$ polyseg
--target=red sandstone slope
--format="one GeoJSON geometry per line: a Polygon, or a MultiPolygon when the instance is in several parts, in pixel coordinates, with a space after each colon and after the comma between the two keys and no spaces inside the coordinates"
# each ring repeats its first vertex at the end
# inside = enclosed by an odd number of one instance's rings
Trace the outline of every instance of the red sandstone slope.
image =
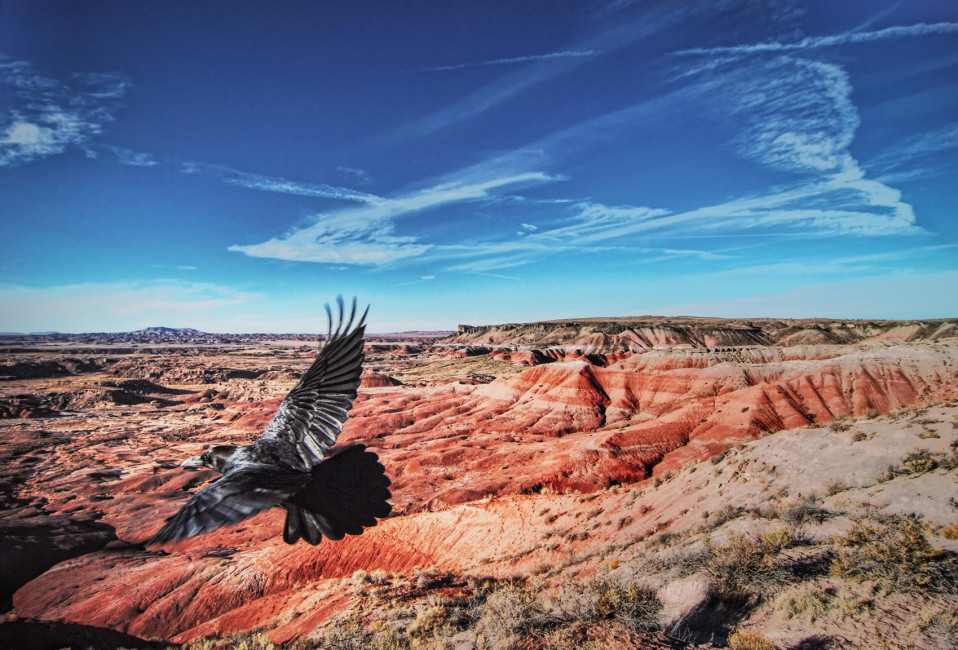
{"type": "MultiPolygon", "coordinates": [[[[958,341],[904,344],[892,340],[852,346],[651,351],[600,368],[583,361],[534,366],[516,376],[482,384],[449,381],[391,387],[372,377],[357,401],[342,440],[360,440],[378,452],[392,479],[396,515],[362,536],[314,547],[287,547],[278,539],[282,515],[278,510],[164,550],[108,549],[63,562],[22,588],[13,601],[23,615],[105,626],[137,635],[185,638],[271,623],[291,607],[309,614],[279,624],[273,638],[281,640],[312,629],[354,598],[346,587],[330,581],[359,569],[410,572],[416,565],[467,571],[521,553],[542,537],[542,526],[533,512],[577,510],[567,490],[590,491],[683,466],[766,432],[958,395],[955,371],[958,341]]],[[[179,405],[99,405],[96,410],[35,425],[32,420],[11,424],[6,431],[35,462],[20,490],[20,498],[33,499],[42,513],[83,519],[94,516],[115,527],[121,540],[143,540],[185,501],[188,489],[212,477],[210,473],[184,473],[176,464],[205,444],[227,440],[245,443],[259,435],[289,384],[254,377],[230,376],[179,405]]],[[[569,551],[588,550],[592,543],[587,538],[568,541],[569,551]]],[[[642,520],[648,527],[663,523],[650,516],[642,520]]],[[[613,514],[623,505],[612,501],[605,507],[613,514]]],[[[506,561],[496,571],[512,570],[506,561]]]]}

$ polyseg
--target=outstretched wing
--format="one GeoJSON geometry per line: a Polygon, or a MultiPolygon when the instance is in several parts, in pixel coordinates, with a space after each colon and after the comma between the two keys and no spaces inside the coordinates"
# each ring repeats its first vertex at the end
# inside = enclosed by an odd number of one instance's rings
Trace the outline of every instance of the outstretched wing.
{"type": "Polygon", "coordinates": [[[344,304],[341,296],[336,298],[339,308],[339,319],[334,332],[332,310],[326,305],[329,322],[329,336],[314,362],[280,405],[260,440],[276,441],[290,448],[306,468],[314,467],[328,456],[348,416],[348,411],[356,397],[364,358],[364,337],[366,310],[353,328],[356,312],[356,301],[354,297],[348,322],[345,318],[344,304]]]}
{"type": "Polygon", "coordinates": [[[311,474],[261,465],[245,465],[229,472],[207,487],[193,495],[188,501],[146,544],[157,544],[194,536],[222,526],[239,522],[265,509],[276,506],[298,492],[309,483],[311,474]]]}

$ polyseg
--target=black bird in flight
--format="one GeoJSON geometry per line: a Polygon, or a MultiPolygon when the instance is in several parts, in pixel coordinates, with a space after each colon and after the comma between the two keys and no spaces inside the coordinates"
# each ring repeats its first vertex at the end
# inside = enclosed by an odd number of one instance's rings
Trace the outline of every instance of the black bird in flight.
{"type": "Polygon", "coordinates": [[[281,404],[262,436],[249,446],[217,445],[181,464],[190,470],[208,466],[223,475],[191,498],[146,544],[158,544],[193,536],[246,519],[263,510],[277,506],[287,510],[283,538],[290,545],[301,539],[314,546],[324,537],[337,541],[347,534],[358,535],[391,513],[389,481],[376,454],[357,444],[331,452],[357,394],[364,357],[364,329],[368,307],[355,326],[356,298],[347,323],[342,296],[338,297],[339,319],[334,332],[332,309],[326,304],[330,334],[315,360],[281,404]]]}

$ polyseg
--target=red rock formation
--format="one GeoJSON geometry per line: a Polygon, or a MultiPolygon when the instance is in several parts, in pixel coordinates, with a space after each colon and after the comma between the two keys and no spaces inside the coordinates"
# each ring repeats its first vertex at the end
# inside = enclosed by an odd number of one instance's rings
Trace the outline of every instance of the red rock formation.
{"type": "MultiPolygon", "coordinates": [[[[314,547],[286,547],[279,538],[283,514],[277,510],[162,550],[68,548],[74,557],[22,586],[13,601],[23,615],[105,627],[146,638],[158,636],[178,641],[269,624],[272,639],[282,642],[314,629],[357,598],[338,580],[358,569],[409,572],[417,565],[465,571],[531,570],[531,559],[502,560],[536,544],[552,527],[572,528],[585,509],[570,492],[588,492],[661,474],[715,454],[740,441],[781,429],[895,409],[912,403],[958,395],[955,371],[958,341],[902,343],[899,338],[915,334],[898,331],[864,344],[652,350],[599,364],[566,360],[581,353],[571,348],[514,376],[485,383],[442,382],[394,386],[385,373],[364,374],[362,390],[341,438],[345,442],[360,440],[379,454],[392,480],[396,515],[360,536],[314,547]],[[544,507],[561,516],[552,524],[538,514],[544,507]]],[[[139,541],[153,533],[213,473],[180,471],[178,462],[215,441],[247,442],[259,435],[292,381],[223,375],[223,368],[249,370],[243,363],[217,364],[198,359],[190,381],[214,380],[214,386],[189,384],[193,396],[176,405],[90,403],[90,411],[46,421],[7,421],[5,458],[34,458],[30,465],[13,463],[7,490],[45,516],[98,521],[114,528],[120,540],[139,541]]],[[[627,339],[642,349],[678,344],[677,328],[620,329],[600,340],[587,332],[581,342],[607,348],[627,339]]],[[[571,552],[617,542],[636,532],[610,526],[562,546],[571,552]]],[[[641,516],[627,509],[624,496],[608,492],[601,497],[609,512],[627,511],[642,526],[660,525],[656,513],[641,516]]],[[[397,373],[416,363],[385,349],[369,352],[378,369],[396,363],[397,373]]],[[[726,330],[695,330],[699,341],[718,343],[726,330]]],[[[157,391],[154,385],[135,384],[121,390],[157,391]]],[[[73,387],[90,391],[103,377],[73,387]]],[[[297,367],[309,364],[306,355],[289,363],[297,367]]],[[[467,357],[455,363],[482,362],[484,357],[467,357]]],[[[932,332],[951,331],[939,323],[932,332]]]]}
{"type": "Polygon", "coordinates": [[[385,374],[372,372],[366,372],[361,377],[361,387],[366,388],[381,388],[392,387],[402,385],[402,382],[385,374]]]}

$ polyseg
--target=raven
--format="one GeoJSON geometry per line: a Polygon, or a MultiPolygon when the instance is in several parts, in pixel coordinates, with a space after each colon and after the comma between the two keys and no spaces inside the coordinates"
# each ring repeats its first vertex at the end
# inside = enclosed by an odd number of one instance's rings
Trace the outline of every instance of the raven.
{"type": "Polygon", "coordinates": [[[187,469],[212,468],[223,475],[193,496],[146,544],[159,544],[189,537],[243,520],[275,505],[286,510],[283,540],[290,545],[301,539],[316,546],[324,536],[332,540],[342,539],[346,534],[357,535],[391,513],[389,481],[377,455],[358,443],[331,452],[357,394],[364,357],[364,330],[368,307],[353,328],[356,312],[355,297],[347,323],[342,296],[338,296],[339,318],[334,332],[332,310],[326,305],[330,333],[313,363],[288,394],[260,438],[249,446],[217,445],[181,464],[187,469]]]}

